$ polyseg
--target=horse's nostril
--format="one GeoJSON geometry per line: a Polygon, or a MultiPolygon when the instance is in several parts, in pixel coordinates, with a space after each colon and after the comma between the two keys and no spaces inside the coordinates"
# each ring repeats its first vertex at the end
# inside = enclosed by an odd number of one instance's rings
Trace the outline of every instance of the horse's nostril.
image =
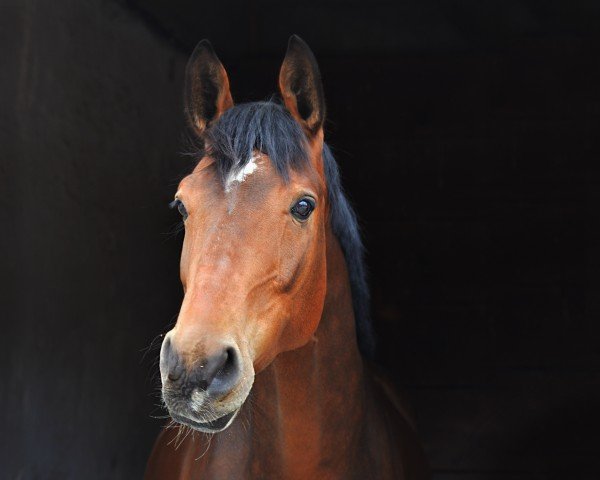
{"type": "Polygon", "coordinates": [[[184,367],[176,356],[172,356],[168,365],[167,379],[172,382],[176,382],[180,380],[183,375],[184,371],[184,367]]]}
{"type": "Polygon", "coordinates": [[[239,362],[237,350],[233,347],[227,347],[218,354],[206,359],[195,367],[193,374],[193,380],[197,388],[204,390],[211,395],[216,397],[224,395],[230,391],[236,383],[239,376],[239,362]]]}
{"type": "Polygon", "coordinates": [[[224,355],[225,359],[221,368],[217,375],[218,376],[225,377],[236,373],[237,367],[237,356],[236,352],[234,348],[231,347],[226,349],[224,355]]]}
{"type": "Polygon", "coordinates": [[[240,372],[240,368],[238,354],[236,349],[232,347],[227,347],[222,354],[220,365],[214,377],[208,386],[207,393],[216,397],[223,396],[230,392],[236,384],[238,380],[240,372]]]}
{"type": "Polygon", "coordinates": [[[170,337],[165,338],[161,352],[161,363],[160,367],[167,380],[171,382],[176,382],[180,380],[184,372],[184,368],[179,356],[173,347],[170,337]]]}

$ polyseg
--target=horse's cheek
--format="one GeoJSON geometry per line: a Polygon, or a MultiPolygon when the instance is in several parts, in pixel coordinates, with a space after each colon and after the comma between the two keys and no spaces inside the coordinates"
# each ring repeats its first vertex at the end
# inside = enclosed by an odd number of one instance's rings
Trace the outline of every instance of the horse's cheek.
{"type": "Polygon", "coordinates": [[[322,315],[326,291],[326,262],[324,252],[318,252],[309,269],[305,269],[306,277],[301,281],[302,287],[297,290],[296,294],[290,297],[291,304],[289,308],[290,316],[282,337],[282,351],[298,348],[305,345],[312,337],[317,329],[322,315]]]}

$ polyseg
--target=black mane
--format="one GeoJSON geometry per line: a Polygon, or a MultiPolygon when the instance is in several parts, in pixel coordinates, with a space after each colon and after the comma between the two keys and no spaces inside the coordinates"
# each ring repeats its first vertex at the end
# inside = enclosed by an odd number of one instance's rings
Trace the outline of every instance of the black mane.
{"type": "MultiPolygon", "coordinates": [[[[256,150],[268,155],[279,174],[287,180],[289,169],[300,169],[309,163],[308,143],[302,129],[285,108],[273,101],[240,104],[226,111],[205,133],[205,149],[215,159],[220,176],[223,181],[233,169],[239,169],[248,162],[256,150]]],[[[364,262],[364,250],[360,235],[356,216],[347,199],[342,188],[338,167],[329,147],[324,145],[323,157],[331,212],[330,224],[338,240],[345,256],[348,270],[354,309],[358,344],[362,353],[371,357],[374,352],[374,337],[370,319],[369,304],[370,298],[364,262]]]]}

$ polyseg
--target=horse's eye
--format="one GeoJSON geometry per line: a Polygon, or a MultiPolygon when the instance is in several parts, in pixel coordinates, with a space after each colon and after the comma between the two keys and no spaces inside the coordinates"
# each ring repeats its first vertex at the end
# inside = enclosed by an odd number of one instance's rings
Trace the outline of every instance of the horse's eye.
{"type": "Polygon", "coordinates": [[[174,201],[169,204],[170,208],[177,208],[179,212],[183,218],[183,221],[187,219],[188,215],[187,211],[182,201],[178,199],[175,199],[174,201]]]}
{"type": "Polygon", "coordinates": [[[307,220],[310,215],[315,208],[315,204],[313,199],[305,197],[296,202],[291,209],[291,213],[297,220],[302,221],[307,220]]]}

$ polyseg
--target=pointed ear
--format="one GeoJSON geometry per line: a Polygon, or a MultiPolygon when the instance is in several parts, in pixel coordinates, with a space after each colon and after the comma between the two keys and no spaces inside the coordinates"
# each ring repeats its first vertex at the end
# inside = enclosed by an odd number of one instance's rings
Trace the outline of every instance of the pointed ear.
{"type": "Polygon", "coordinates": [[[280,70],[279,79],[279,87],[285,106],[303,127],[310,136],[315,135],[323,125],[325,114],[325,106],[323,89],[319,69],[315,57],[306,43],[296,35],[292,35],[289,40],[287,52],[280,70]]]}
{"type": "Polygon", "coordinates": [[[222,113],[233,106],[233,100],[230,92],[228,76],[224,68],[208,40],[202,40],[197,45],[186,67],[185,90],[185,109],[188,122],[197,135],[201,136],[211,122],[219,118],[222,113]]]}

